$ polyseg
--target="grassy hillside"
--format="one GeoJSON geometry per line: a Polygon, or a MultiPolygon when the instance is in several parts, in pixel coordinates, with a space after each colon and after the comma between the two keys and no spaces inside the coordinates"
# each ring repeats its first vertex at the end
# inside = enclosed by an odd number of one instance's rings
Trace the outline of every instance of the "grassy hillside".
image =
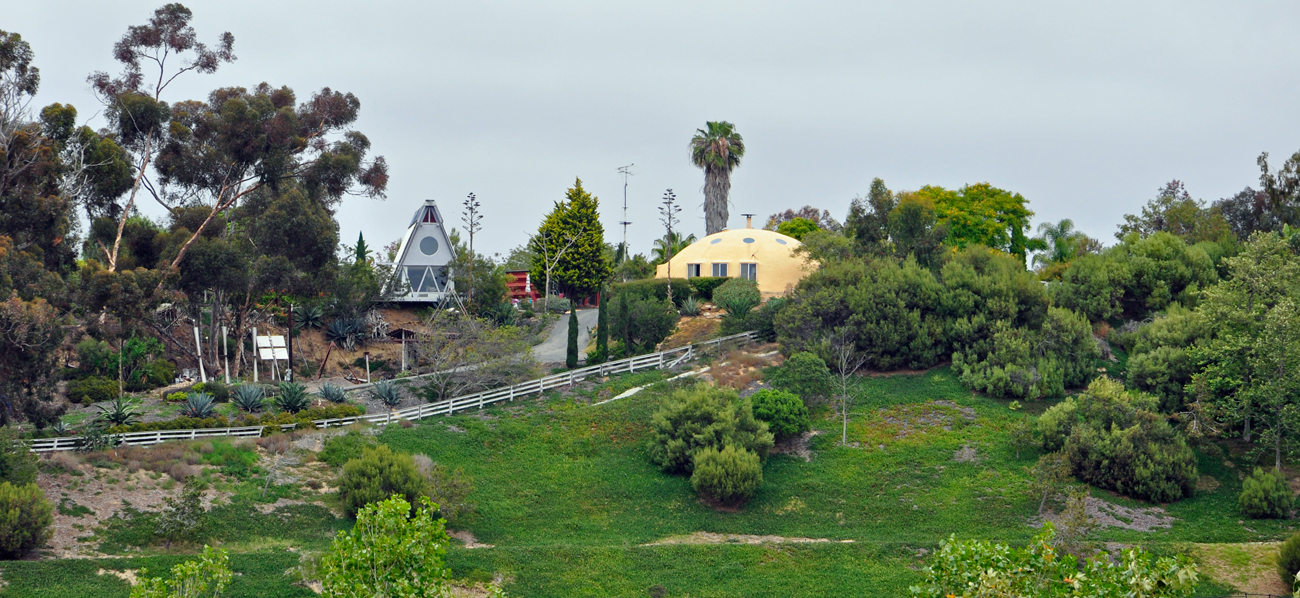
{"type": "MultiPolygon", "coordinates": [[[[811,460],[786,454],[772,456],[764,467],[764,484],[750,504],[735,512],[718,511],[699,501],[685,477],[666,476],[649,462],[645,444],[649,419],[676,383],[657,384],[632,397],[600,405],[587,405],[665,376],[657,371],[618,377],[599,387],[385,430],[379,440],[401,450],[425,454],[474,478],[477,512],[454,524],[491,548],[453,548],[447,557],[456,577],[483,580],[502,574],[515,596],[647,596],[662,586],[666,596],[900,596],[918,579],[924,553],[949,534],[1016,542],[1030,538],[1037,501],[1028,495],[1028,467],[1039,457],[1033,450],[1016,457],[1007,440],[1007,426],[1027,413],[1009,409],[1007,402],[970,395],[945,368],[922,374],[860,379],[848,431],[849,446],[840,445],[840,423],[826,406],[815,408],[811,460]],[[813,543],[753,543],[730,534],[825,540],[813,543]]],[[[265,516],[251,506],[256,500],[246,491],[242,502],[222,509],[217,538],[239,554],[231,562],[240,574],[231,596],[307,596],[282,573],[298,561],[291,549],[320,549],[335,530],[348,525],[316,507],[286,507],[265,516]]],[[[1235,503],[1242,467],[1212,447],[1198,450],[1206,492],[1166,508],[1173,526],[1146,532],[1107,528],[1092,539],[1142,544],[1158,552],[1194,552],[1189,543],[1232,543],[1281,539],[1293,528],[1289,522],[1240,521],[1235,503]]],[[[178,558],[162,555],[126,560],[44,561],[4,564],[3,576],[11,585],[1,596],[125,596],[125,583],[96,570],[147,567],[158,570],[178,558]]],[[[1094,490],[1094,496],[1122,506],[1149,506],[1094,490]]],[[[1197,590],[1202,596],[1228,588],[1209,582],[1197,590]]]]}

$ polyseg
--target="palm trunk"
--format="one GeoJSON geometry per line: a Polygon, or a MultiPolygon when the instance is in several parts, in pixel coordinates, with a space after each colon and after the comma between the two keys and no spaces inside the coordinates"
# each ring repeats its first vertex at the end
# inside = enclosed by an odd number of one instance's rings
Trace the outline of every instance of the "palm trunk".
{"type": "Polygon", "coordinates": [[[726,229],[729,215],[728,206],[728,198],[730,186],[729,172],[722,169],[706,168],[705,197],[706,232],[710,235],[726,229]]]}

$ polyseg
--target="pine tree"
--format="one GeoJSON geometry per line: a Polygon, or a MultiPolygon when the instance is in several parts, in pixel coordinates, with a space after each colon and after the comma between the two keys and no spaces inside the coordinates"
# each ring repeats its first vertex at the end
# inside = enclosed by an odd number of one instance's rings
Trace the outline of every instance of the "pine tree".
{"type": "Polygon", "coordinates": [[[604,252],[603,227],[599,220],[598,199],[584,190],[580,178],[566,193],[565,201],[556,203],[552,211],[546,217],[533,241],[534,251],[537,255],[532,268],[532,276],[540,280],[547,279],[547,255],[554,261],[549,271],[550,279],[572,300],[579,301],[594,294],[613,272],[604,252]]]}

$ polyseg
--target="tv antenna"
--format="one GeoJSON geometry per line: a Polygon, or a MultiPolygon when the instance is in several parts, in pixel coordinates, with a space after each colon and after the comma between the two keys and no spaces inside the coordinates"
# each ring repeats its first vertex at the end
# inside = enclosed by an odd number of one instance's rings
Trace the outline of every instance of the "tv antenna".
{"type": "Polygon", "coordinates": [[[627,199],[628,177],[635,175],[631,170],[635,163],[620,167],[616,170],[623,176],[624,184],[623,220],[619,222],[623,229],[622,259],[627,260],[629,255],[629,251],[627,239],[627,226],[632,223],[627,220],[627,199]]]}

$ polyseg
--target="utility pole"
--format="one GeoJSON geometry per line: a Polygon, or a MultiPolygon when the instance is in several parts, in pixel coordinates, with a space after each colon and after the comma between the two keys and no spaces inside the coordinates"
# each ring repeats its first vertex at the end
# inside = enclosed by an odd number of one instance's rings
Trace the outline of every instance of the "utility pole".
{"type": "Polygon", "coordinates": [[[620,223],[623,229],[622,256],[622,261],[627,261],[629,253],[627,237],[627,226],[632,223],[628,221],[627,208],[627,199],[628,177],[635,175],[630,170],[634,165],[634,163],[626,166],[620,167],[616,170],[623,176],[624,184],[623,219],[620,223]]]}

